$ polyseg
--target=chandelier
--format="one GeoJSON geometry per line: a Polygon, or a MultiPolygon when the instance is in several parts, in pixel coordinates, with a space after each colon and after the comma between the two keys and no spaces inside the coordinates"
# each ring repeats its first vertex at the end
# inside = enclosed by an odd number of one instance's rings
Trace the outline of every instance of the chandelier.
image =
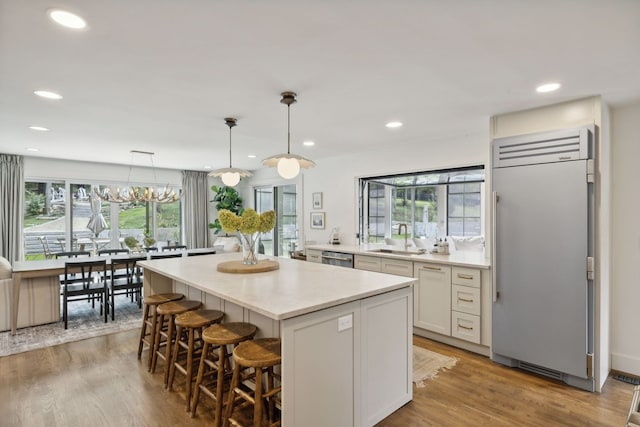
{"type": "Polygon", "coordinates": [[[282,98],[280,102],[287,105],[288,117],[288,148],[286,154],[280,154],[269,157],[262,161],[262,165],[269,167],[276,167],[279,175],[283,178],[287,179],[291,179],[297,176],[301,168],[313,168],[316,164],[311,160],[296,154],[291,154],[290,149],[290,105],[296,102],[296,93],[292,92],[283,92],[281,94],[282,98]]]}
{"type": "Polygon", "coordinates": [[[160,189],[157,184],[156,172],[152,156],[156,153],[136,150],[131,150],[131,160],[127,182],[127,186],[123,188],[117,187],[114,188],[106,187],[101,192],[96,186],[93,191],[101,200],[112,203],[152,202],[161,203],[173,203],[179,201],[183,194],[179,189],[177,195],[175,190],[170,188],[168,183],[164,188],[160,189]],[[155,187],[150,186],[146,187],[134,186],[130,184],[130,180],[133,163],[133,158],[134,154],[144,154],[149,156],[153,173],[155,187]]]}
{"type": "Polygon", "coordinates": [[[231,131],[237,124],[237,119],[233,118],[225,118],[225,122],[229,128],[229,167],[218,169],[209,173],[209,176],[216,177],[220,177],[223,183],[227,186],[233,187],[238,184],[241,178],[252,176],[252,173],[242,169],[232,167],[232,140],[231,131]]]}

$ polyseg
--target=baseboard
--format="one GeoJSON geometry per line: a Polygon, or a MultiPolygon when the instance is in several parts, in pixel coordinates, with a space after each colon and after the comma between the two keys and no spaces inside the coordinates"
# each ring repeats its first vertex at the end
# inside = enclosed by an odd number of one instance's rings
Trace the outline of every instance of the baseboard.
{"type": "Polygon", "coordinates": [[[611,370],[620,372],[628,375],[640,377],[640,358],[638,357],[623,354],[612,352],[611,355],[611,370]]]}
{"type": "Polygon", "coordinates": [[[488,357],[490,356],[490,351],[489,347],[477,344],[432,332],[420,328],[414,327],[412,332],[416,335],[436,341],[482,355],[488,357]]]}

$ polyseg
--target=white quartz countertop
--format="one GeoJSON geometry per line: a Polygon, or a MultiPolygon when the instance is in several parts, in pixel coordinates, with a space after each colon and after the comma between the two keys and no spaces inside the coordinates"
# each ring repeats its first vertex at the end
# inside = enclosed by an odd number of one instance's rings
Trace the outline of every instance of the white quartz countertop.
{"type": "Polygon", "coordinates": [[[241,260],[241,254],[237,253],[223,254],[181,258],[158,259],[138,262],[142,267],[215,296],[242,306],[276,320],[282,320],[409,286],[416,280],[411,278],[289,259],[260,256],[259,259],[269,259],[277,261],[281,266],[278,270],[260,273],[242,274],[221,273],[217,271],[217,264],[226,261],[241,260]]]}
{"type": "Polygon", "coordinates": [[[387,245],[380,244],[358,245],[338,245],[327,244],[323,245],[309,245],[305,249],[339,252],[360,255],[398,259],[402,259],[417,262],[425,262],[445,264],[473,268],[490,269],[490,261],[483,252],[457,251],[452,252],[448,255],[424,253],[419,255],[417,248],[411,247],[407,250],[415,252],[410,254],[399,254],[379,252],[374,251],[384,249],[403,251],[403,248],[387,245]]]}

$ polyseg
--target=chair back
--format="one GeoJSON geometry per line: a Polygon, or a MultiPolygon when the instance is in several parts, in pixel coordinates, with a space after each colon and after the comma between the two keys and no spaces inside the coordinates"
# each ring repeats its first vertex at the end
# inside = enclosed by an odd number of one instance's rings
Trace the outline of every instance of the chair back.
{"type": "Polygon", "coordinates": [[[92,254],[88,251],[69,251],[67,252],[59,252],[52,255],[54,255],[56,259],[67,258],[89,257],[92,254]]]}
{"type": "Polygon", "coordinates": [[[187,252],[187,256],[192,256],[209,255],[216,254],[216,250],[214,249],[210,249],[212,250],[206,250],[195,252],[187,252]]]}
{"type": "Polygon", "coordinates": [[[182,257],[182,253],[180,252],[175,252],[171,253],[164,253],[166,254],[158,253],[151,253],[150,255],[150,259],[156,259],[171,258],[175,258],[182,257]]]}
{"type": "Polygon", "coordinates": [[[162,252],[173,251],[186,250],[188,246],[184,245],[176,245],[174,246],[165,246],[161,248],[162,252]]]}
{"type": "Polygon", "coordinates": [[[0,257],[0,280],[3,280],[12,279],[12,266],[10,262],[5,258],[4,257],[0,257]]]}
{"type": "Polygon", "coordinates": [[[125,258],[112,258],[110,266],[110,278],[113,286],[117,285],[118,281],[123,282],[121,285],[133,286],[135,284],[142,284],[142,271],[141,267],[137,265],[138,261],[147,259],[145,257],[129,257],[125,258]]]}
{"type": "Polygon", "coordinates": [[[102,249],[97,252],[99,256],[109,255],[128,254],[130,253],[129,249],[102,249]]]}
{"type": "Polygon", "coordinates": [[[65,262],[65,268],[64,277],[62,284],[65,288],[65,293],[71,293],[71,290],[68,290],[69,285],[82,285],[76,287],[72,292],[79,293],[92,289],[100,288],[104,287],[104,281],[107,276],[106,260],[72,261],[65,262]],[[97,281],[93,278],[97,274],[99,278],[97,281]]]}
{"type": "Polygon", "coordinates": [[[38,236],[37,238],[41,243],[43,247],[43,252],[46,260],[47,259],[51,259],[53,256],[48,244],[48,242],[46,236],[38,236]]]}

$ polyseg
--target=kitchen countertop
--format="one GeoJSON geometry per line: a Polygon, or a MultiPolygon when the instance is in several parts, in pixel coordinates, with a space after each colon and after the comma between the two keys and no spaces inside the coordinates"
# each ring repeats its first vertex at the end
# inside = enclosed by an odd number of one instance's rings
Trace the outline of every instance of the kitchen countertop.
{"type": "Polygon", "coordinates": [[[415,281],[411,278],[359,270],[275,257],[259,256],[259,259],[268,259],[277,261],[281,267],[277,270],[263,273],[241,274],[222,273],[217,271],[217,263],[241,259],[241,254],[230,253],[206,256],[160,259],[138,262],[145,270],[149,270],[259,313],[276,320],[282,320],[409,286],[415,281]]]}
{"type": "Polygon", "coordinates": [[[490,261],[483,252],[457,251],[452,252],[448,255],[424,253],[420,255],[415,247],[410,247],[408,251],[415,251],[415,254],[398,254],[379,252],[371,252],[379,249],[402,250],[400,247],[381,244],[355,245],[334,245],[330,244],[318,245],[313,244],[306,247],[306,249],[339,252],[360,255],[387,258],[400,259],[417,262],[431,262],[466,267],[484,269],[490,269],[490,261]]]}

